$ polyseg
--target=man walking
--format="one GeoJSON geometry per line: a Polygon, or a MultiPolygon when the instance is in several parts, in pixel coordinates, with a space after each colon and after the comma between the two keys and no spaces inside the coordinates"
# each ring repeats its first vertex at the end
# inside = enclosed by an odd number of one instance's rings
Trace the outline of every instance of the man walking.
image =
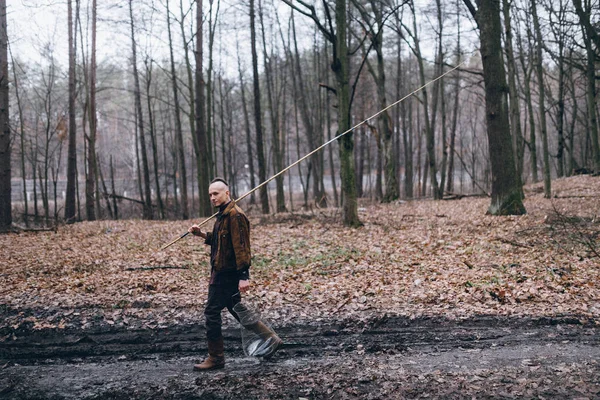
{"type": "MultiPolygon", "coordinates": [[[[210,245],[211,249],[210,261],[211,265],[211,272],[208,298],[205,308],[205,314],[209,356],[200,364],[194,365],[194,370],[202,371],[223,368],[225,364],[221,312],[225,307],[239,321],[239,317],[233,307],[241,301],[241,294],[249,290],[249,269],[251,262],[250,227],[248,219],[242,210],[232,200],[227,182],[220,178],[214,178],[209,187],[209,195],[211,203],[219,210],[216,219],[212,232],[202,232],[197,224],[189,228],[189,232],[205,239],[205,244],[210,245]]],[[[264,340],[269,340],[274,344],[266,357],[271,357],[282,343],[281,339],[263,323],[260,321],[244,327],[259,335],[264,340]]]]}

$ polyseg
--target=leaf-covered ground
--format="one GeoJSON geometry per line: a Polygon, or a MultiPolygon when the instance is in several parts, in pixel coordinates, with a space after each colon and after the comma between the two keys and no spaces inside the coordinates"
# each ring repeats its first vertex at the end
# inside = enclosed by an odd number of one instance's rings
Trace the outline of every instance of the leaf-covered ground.
{"type": "MultiPolygon", "coordinates": [[[[553,199],[544,199],[540,184],[526,187],[526,216],[486,217],[489,198],[466,198],[450,201],[418,201],[368,205],[358,210],[365,227],[353,230],[342,226],[339,213],[331,208],[311,214],[285,214],[265,218],[251,213],[253,257],[252,276],[253,288],[248,298],[274,325],[384,313],[405,316],[441,316],[452,319],[475,315],[530,316],[571,316],[592,321],[600,320],[600,178],[587,175],[553,181],[553,199]]],[[[203,323],[203,303],[207,295],[208,251],[199,238],[187,237],[163,252],[155,251],[186,230],[192,221],[156,222],[136,221],[104,221],[60,227],[57,232],[33,232],[0,236],[0,310],[3,315],[0,326],[5,332],[15,329],[71,328],[84,329],[102,326],[158,328],[175,324],[203,323]]]]}

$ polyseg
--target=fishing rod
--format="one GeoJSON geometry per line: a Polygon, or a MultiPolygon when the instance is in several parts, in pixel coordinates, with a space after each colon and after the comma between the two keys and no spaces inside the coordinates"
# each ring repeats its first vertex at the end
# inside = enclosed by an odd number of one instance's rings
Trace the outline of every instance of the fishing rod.
{"type": "MultiPolygon", "coordinates": [[[[432,80],[426,83],[412,92],[374,114],[368,118],[360,122],[349,129],[326,142],[303,157],[293,163],[276,174],[272,176],[234,201],[237,203],[289,170],[298,164],[316,153],[325,147],[364,124],[380,115],[433,83],[454,71],[464,64],[464,61],[432,80]]],[[[180,236],[163,246],[158,251],[164,250],[190,234],[190,232],[186,232],[180,236]]],[[[217,216],[218,212],[217,212],[212,215],[200,223],[197,227],[201,227],[212,219],[217,216]]]]}

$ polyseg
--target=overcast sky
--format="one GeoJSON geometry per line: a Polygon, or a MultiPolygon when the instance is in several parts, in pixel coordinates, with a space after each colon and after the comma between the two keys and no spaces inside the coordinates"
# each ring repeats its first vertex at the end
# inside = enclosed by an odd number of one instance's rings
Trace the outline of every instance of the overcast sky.
{"type": "MultiPolygon", "coordinates": [[[[65,0],[12,0],[7,3],[9,38],[13,55],[24,61],[44,63],[46,59],[42,50],[48,43],[53,50],[57,62],[65,67],[68,60],[67,37],[67,4],[65,0]]],[[[234,0],[221,0],[219,18],[222,23],[219,27],[215,47],[215,68],[225,70],[228,75],[237,76],[236,40],[239,40],[243,63],[247,70],[250,62],[249,27],[246,1],[234,0]]],[[[129,17],[128,2],[123,0],[100,0],[98,4],[98,22],[97,47],[99,64],[107,61],[125,66],[129,61],[131,50],[128,21],[129,17]]],[[[166,0],[134,1],[134,13],[138,29],[136,33],[139,49],[138,60],[142,61],[142,55],[148,53],[158,60],[168,58],[168,41],[164,6],[166,0]]],[[[435,45],[433,24],[437,23],[424,16],[422,22],[421,43],[422,51],[428,59],[433,57],[435,45]]],[[[296,23],[302,45],[308,48],[312,43],[312,22],[307,18],[297,14],[296,23]]],[[[173,25],[176,56],[180,61],[183,57],[179,26],[173,25]]],[[[289,7],[278,0],[275,0],[281,21],[286,27],[289,17],[289,7]]],[[[186,18],[187,36],[191,34],[194,15],[194,10],[186,18]]],[[[179,0],[170,0],[171,11],[179,19],[179,0]]],[[[454,21],[448,21],[449,25],[446,31],[453,42],[456,29],[454,21]]],[[[420,11],[432,6],[434,0],[418,0],[420,11]]],[[[463,44],[472,50],[476,45],[471,34],[471,43],[467,43],[468,33],[463,32],[463,44]]],[[[81,0],[82,18],[86,18],[90,0],[81,0]]],[[[192,0],[181,0],[186,11],[189,7],[192,0]]],[[[275,39],[269,42],[282,47],[277,33],[275,39]]],[[[82,19],[82,28],[85,34],[89,21],[82,19]]],[[[473,29],[466,20],[461,29],[466,30],[473,29]]],[[[209,9],[209,1],[204,0],[205,14],[209,9]]],[[[205,28],[205,42],[209,35],[205,28]]],[[[80,41],[77,52],[81,53],[80,41]]],[[[275,18],[272,11],[270,17],[275,18]]]]}

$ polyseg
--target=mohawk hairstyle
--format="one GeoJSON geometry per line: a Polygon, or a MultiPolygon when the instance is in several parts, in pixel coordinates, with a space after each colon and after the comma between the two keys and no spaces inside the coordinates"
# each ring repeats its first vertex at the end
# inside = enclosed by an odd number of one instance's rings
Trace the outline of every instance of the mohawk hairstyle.
{"type": "Polygon", "coordinates": [[[225,184],[228,188],[229,186],[228,182],[225,179],[218,177],[214,178],[210,183],[212,184],[217,182],[221,182],[225,184]]]}

